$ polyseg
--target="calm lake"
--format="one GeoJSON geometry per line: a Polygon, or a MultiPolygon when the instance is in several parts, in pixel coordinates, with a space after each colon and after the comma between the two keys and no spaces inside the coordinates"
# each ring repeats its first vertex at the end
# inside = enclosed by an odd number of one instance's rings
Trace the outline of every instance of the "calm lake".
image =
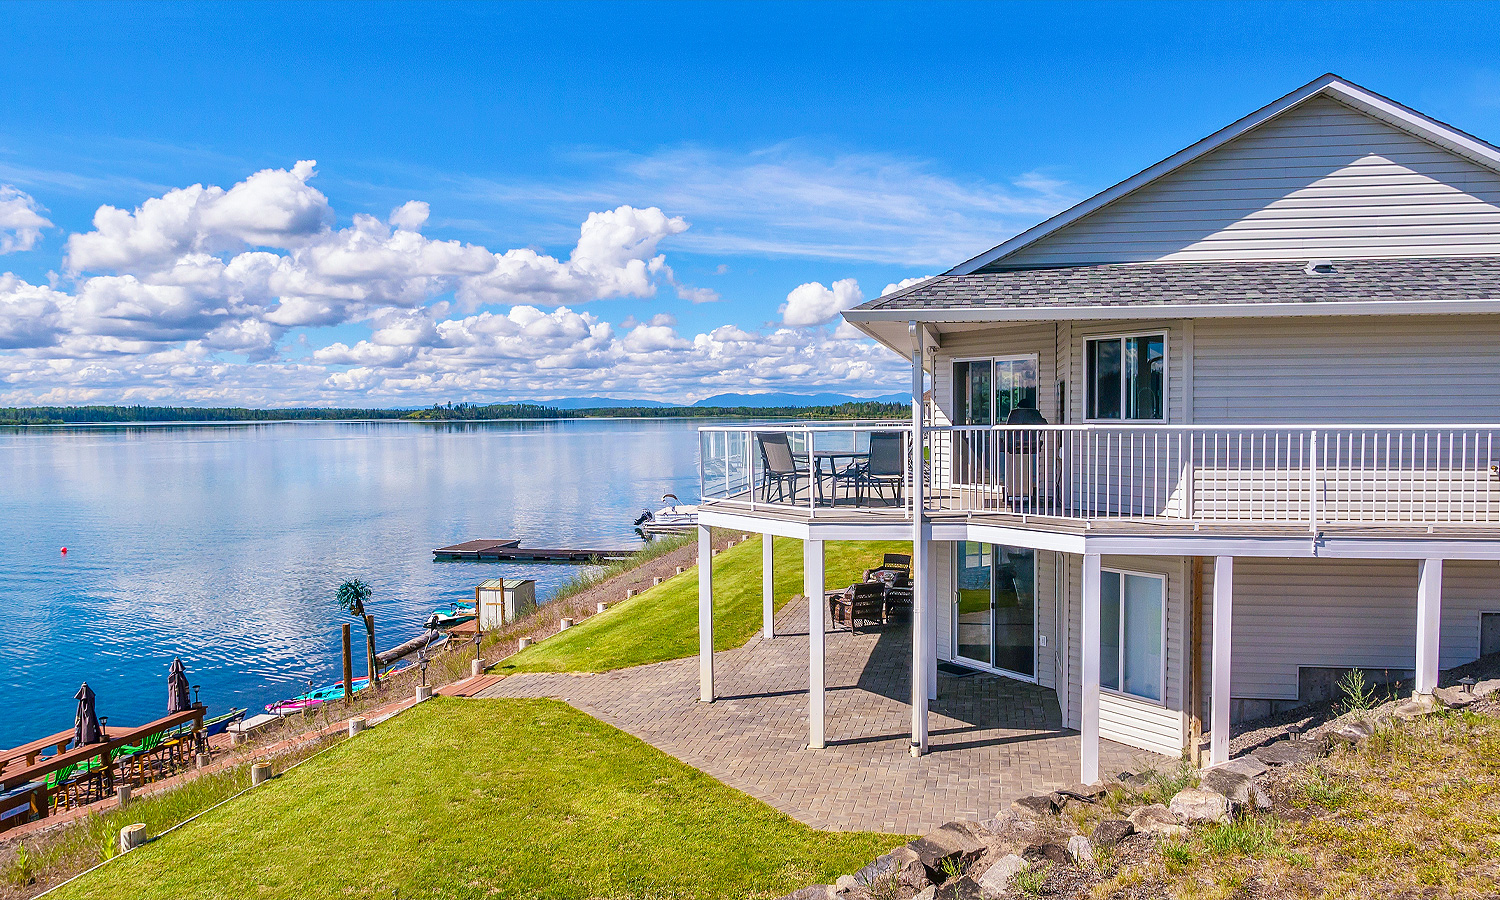
{"type": "Polygon", "coordinates": [[[242,705],[251,709],[339,679],[339,625],[348,620],[332,599],[343,579],[357,577],[371,584],[380,650],[414,636],[435,606],[472,598],[475,584],[491,577],[536,578],[541,601],[578,570],[566,565],[434,562],[431,549],[471,538],[515,537],[532,546],[639,546],[632,520],[669,490],[689,503],[697,500],[697,421],[598,419],[499,423],[300,423],[0,429],[0,657],[5,660],[0,746],[8,747],[72,726],[77,686],[87,680],[112,725],[139,725],[165,714],[167,664],[180,655],[211,713],[242,705]]]}

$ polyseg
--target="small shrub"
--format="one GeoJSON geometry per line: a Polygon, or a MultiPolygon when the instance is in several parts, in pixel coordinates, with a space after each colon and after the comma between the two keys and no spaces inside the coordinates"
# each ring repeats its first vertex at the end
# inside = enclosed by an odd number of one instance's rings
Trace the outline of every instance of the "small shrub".
{"type": "Polygon", "coordinates": [[[1196,854],[1192,847],[1184,841],[1178,840],[1168,840],[1162,842],[1159,846],[1160,853],[1170,873],[1177,874],[1196,861],[1196,854]]]}
{"type": "Polygon", "coordinates": [[[1297,789],[1309,803],[1331,811],[1336,811],[1345,805],[1352,797],[1353,789],[1349,784],[1332,778],[1321,768],[1315,768],[1297,783],[1297,789]]]}
{"type": "Polygon", "coordinates": [[[34,877],[33,862],[26,845],[22,843],[17,845],[15,857],[6,869],[6,880],[17,886],[25,886],[31,883],[34,877]]]}
{"type": "Polygon", "coordinates": [[[1367,681],[1361,669],[1351,669],[1336,683],[1344,698],[1341,707],[1344,712],[1367,711],[1378,704],[1375,687],[1367,681]]]}
{"type": "Polygon", "coordinates": [[[941,868],[946,880],[955,878],[962,874],[960,868],[955,860],[951,858],[944,858],[941,862],[941,868]]]}
{"type": "Polygon", "coordinates": [[[1040,895],[1048,877],[1050,868],[1048,864],[1044,863],[1038,865],[1026,865],[1013,877],[1012,882],[1016,889],[1026,896],[1036,896],[1040,895]]]}
{"type": "Polygon", "coordinates": [[[1213,856],[1227,856],[1236,854],[1248,856],[1264,855],[1279,848],[1271,823],[1243,820],[1215,826],[1203,835],[1202,842],[1205,849],[1213,856]]]}

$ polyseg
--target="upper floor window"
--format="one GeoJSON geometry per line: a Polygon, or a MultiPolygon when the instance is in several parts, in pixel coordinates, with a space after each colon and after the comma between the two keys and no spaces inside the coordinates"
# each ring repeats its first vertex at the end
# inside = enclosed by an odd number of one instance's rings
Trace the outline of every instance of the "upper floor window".
{"type": "Polygon", "coordinates": [[[1087,419],[1094,420],[1164,421],[1166,417],[1166,338],[1164,334],[1155,334],[1094,339],[1086,341],[1087,419]]]}

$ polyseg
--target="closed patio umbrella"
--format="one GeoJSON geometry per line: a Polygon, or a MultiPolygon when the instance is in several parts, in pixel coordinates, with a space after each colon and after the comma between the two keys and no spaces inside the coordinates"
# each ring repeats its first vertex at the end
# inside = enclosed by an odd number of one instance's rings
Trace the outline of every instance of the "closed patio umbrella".
{"type": "Polygon", "coordinates": [[[180,658],[174,658],[169,671],[168,684],[169,694],[167,712],[171,714],[185,711],[191,708],[188,682],[183,664],[180,658]]]}
{"type": "Polygon", "coordinates": [[[75,721],[74,747],[80,747],[100,742],[102,738],[101,730],[95,707],[95,695],[85,681],[75,695],[78,705],[75,721]]]}

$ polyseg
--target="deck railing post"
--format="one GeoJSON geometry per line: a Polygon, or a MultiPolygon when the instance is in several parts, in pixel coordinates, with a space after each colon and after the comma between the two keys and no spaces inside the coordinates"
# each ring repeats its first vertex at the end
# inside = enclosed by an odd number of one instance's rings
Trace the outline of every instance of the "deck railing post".
{"type": "Polygon", "coordinates": [[[1318,456],[1319,450],[1318,431],[1314,428],[1310,433],[1309,480],[1309,529],[1315,534],[1318,530],[1319,513],[1318,508],[1318,485],[1319,473],[1318,456]]]}

